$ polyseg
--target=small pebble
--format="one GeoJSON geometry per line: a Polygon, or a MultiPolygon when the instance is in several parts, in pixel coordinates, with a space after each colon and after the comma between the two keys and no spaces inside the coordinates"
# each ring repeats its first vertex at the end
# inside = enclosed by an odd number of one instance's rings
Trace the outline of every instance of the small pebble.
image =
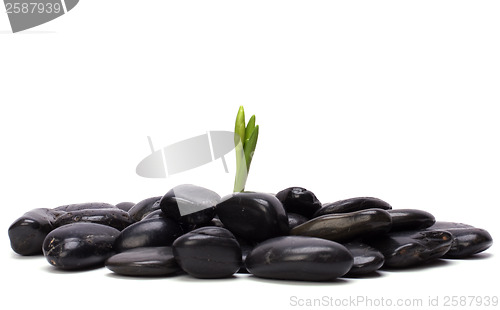
{"type": "Polygon", "coordinates": [[[100,209],[85,209],[74,211],[70,211],[58,217],[54,222],[54,227],[58,227],[69,224],[73,223],[82,222],[87,222],[105,225],[121,230],[122,230],[134,222],[133,221],[130,216],[129,213],[118,208],[104,208],[100,209]]]}
{"type": "Polygon", "coordinates": [[[354,259],[354,262],[352,267],[346,276],[359,276],[373,273],[374,272],[382,267],[384,263],[384,255],[374,248],[364,243],[358,241],[354,241],[346,244],[342,244],[350,251],[354,259]]]}
{"type": "Polygon", "coordinates": [[[156,196],[158,197],[153,197],[147,198],[139,202],[133,206],[132,206],[128,212],[135,223],[141,220],[150,213],[154,211],[159,210],[160,208],[159,202],[162,197],[160,196],[156,196]]]}
{"type": "Polygon", "coordinates": [[[124,211],[128,212],[135,204],[136,203],[130,202],[121,202],[117,204],[116,203],[116,207],[124,211]]]}
{"type": "Polygon", "coordinates": [[[384,201],[380,199],[372,197],[355,197],[357,198],[352,198],[338,201],[331,203],[324,204],[312,217],[318,217],[323,215],[341,213],[346,213],[376,208],[375,209],[389,210],[392,209],[391,205],[384,201]]]}
{"type": "Polygon", "coordinates": [[[112,256],[106,260],[105,265],[106,267],[117,274],[129,276],[164,276],[176,274],[181,270],[174,257],[171,247],[145,247],[128,250],[112,256]]]}
{"type": "Polygon", "coordinates": [[[412,209],[395,209],[386,211],[391,215],[392,220],[392,224],[391,231],[416,230],[426,228],[432,226],[435,222],[435,217],[431,214],[427,212],[422,210],[412,209]]]}
{"type": "Polygon", "coordinates": [[[322,207],[322,204],[312,192],[304,188],[300,187],[291,187],[277,193],[276,196],[282,203],[287,213],[296,213],[301,215],[309,219],[312,218],[313,214],[322,207]]]}

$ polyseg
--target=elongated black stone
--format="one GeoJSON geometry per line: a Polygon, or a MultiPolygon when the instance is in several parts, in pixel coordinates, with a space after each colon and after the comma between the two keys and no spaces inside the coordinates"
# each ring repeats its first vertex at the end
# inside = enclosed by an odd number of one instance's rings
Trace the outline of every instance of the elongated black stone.
{"type": "Polygon", "coordinates": [[[117,252],[122,252],[134,248],[143,247],[170,246],[175,239],[182,235],[183,232],[179,224],[172,220],[164,217],[149,219],[134,223],[123,230],[116,240],[115,245],[117,252]]]}
{"type": "Polygon", "coordinates": [[[113,245],[116,238],[120,233],[117,229],[104,225],[92,223],[74,223],[59,227],[50,232],[46,237],[43,244],[43,253],[50,264],[61,269],[71,270],[80,269],[104,265],[105,260],[114,254],[113,245]]]}
{"type": "Polygon", "coordinates": [[[242,263],[242,253],[240,247],[233,234],[226,229],[218,227],[203,227],[189,232],[175,240],[173,244],[173,253],[178,263],[184,271],[193,276],[199,278],[222,278],[229,277],[238,271],[242,263]]]}
{"type": "Polygon", "coordinates": [[[162,196],[156,196],[158,197],[153,197],[147,198],[137,203],[132,207],[130,209],[128,212],[133,220],[136,222],[141,220],[150,213],[152,212],[160,209],[160,205],[159,202],[162,196]]]}
{"type": "Polygon", "coordinates": [[[42,254],[42,248],[43,242],[47,234],[54,229],[54,223],[58,217],[64,214],[66,212],[43,208],[38,208],[28,212],[18,219],[9,227],[8,232],[12,249],[17,253],[21,255],[35,255],[42,254]]]}
{"type": "Polygon", "coordinates": [[[105,264],[107,268],[116,273],[121,275],[142,277],[143,276],[164,276],[176,274],[181,270],[175,259],[171,247],[143,247],[129,250],[112,256],[106,260],[105,264]]]}
{"type": "Polygon", "coordinates": [[[444,230],[450,233],[453,237],[453,241],[450,249],[444,256],[444,258],[465,258],[484,251],[492,245],[493,240],[488,231],[465,224],[460,223],[446,222],[439,221],[426,230],[444,230]]]}
{"type": "Polygon", "coordinates": [[[284,236],[270,239],[263,242],[254,248],[246,257],[245,264],[249,272],[258,277],[276,279],[291,280],[314,281],[328,281],[333,280],[347,273],[351,268],[353,264],[353,257],[349,251],[341,244],[331,241],[312,237],[294,236],[284,236]]]}
{"type": "Polygon", "coordinates": [[[453,239],[452,235],[448,232],[439,230],[433,231],[427,231],[407,231],[393,232],[373,238],[366,238],[364,241],[381,252],[385,258],[384,267],[401,268],[408,267],[424,263],[443,256],[450,249],[453,239]]]}
{"type": "Polygon", "coordinates": [[[358,211],[369,209],[379,209],[388,210],[392,209],[391,205],[384,201],[380,199],[372,197],[355,197],[357,198],[352,198],[338,201],[331,203],[324,204],[312,217],[317,217],[328,214],[345,213],[353,212],[358,211]]]}
{"type": "Polygon", "coordinates": [[[426,228],[431,226],[435,223],[435,219],[433,215],[427,212],[422,210],[412,209],[394,209],[386,211],[391,215],[392,223],[391,231],[416,230],[426,228]]]}
{"type": "Polygon", "coordinates": [[[387,211],[380,209],[369,209],[355,212],[336,214],[329,214],[314,218],[305,223],[293,228],[290,232],[291,235],[297,235],[315,237],[326,239],[339,242],[347,242],[364,236],[385,233],[391,228],[391,217],[387,211]]]}
{"type": "Polygon", "coordinates": [[[216,207],[217,214],[224,226],[236,235],[250,241],[262,241],[274,237],[288,234],[289,229],[288,224],[288,217],[280,201],[274,195],[263,193],[244,192],[226,196],[222,200],[216,207]]]}
{"type": "Polygon", "coordinates": [[[210,222],[215,215],[215,206],[220,200],[220,196],[216,193],[208,189],[199,186],[188,184],[187,184],[174,187],[163,196],[160,202],[161,210],[169,217],[184,224],[202,224],[210,222]]]}
{"type": "Polygon", "coordinates": [[[354,258],[354,262],[352,267],[346,276],[358,276],[372,273],[382,267],[384,263],[384,255],[374,248],[364,243],[358,241],[354,241],[344,244],[343,244],[350,252],[354,258]]]}
{"type": "Polygon", "coordinates": [[[108,203],[98,202],[90,202],[88,203],[81,203],[65,205],[54,208],[55,211],[62,211],[66,212],[77,211],[88,209],[104,209],[115,208],[117,207],[113,205],[108,203]]]}
{"type": "Polygon", "coordinates": [[[128,212],[135,204],[136,203],[130,202],[121,202],[117,204],[116,203],[116,207],[124,211],[128,212]]]}
{"type": "Polygon", "coordinates": [[[300,187],[291,187],[281,191],[276,194],[276,196],[282,203],[287,213],[295,213],[304,216],[309,219],[313,216],[314,213],[322,207],[321,203],[314,194],[314,193],[304,188],[300,187]]]}
{"type": "Polygon", "coordinates": [[[109,208],[107,209],[86,209],[75,211],[70,211],[60,216],[55,220],[54,225],[55,227],[59,227],[65,225],[73,223],[82,222],[87,222],[100,224],[109,226],[117,229],[122,230],[134,222],[132,220],[128,213],[118,208],[109,208]]]}

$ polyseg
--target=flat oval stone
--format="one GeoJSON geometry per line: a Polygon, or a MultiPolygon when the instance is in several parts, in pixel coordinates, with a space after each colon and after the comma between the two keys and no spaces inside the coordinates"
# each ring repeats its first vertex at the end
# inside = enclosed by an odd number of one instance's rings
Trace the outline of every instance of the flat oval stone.
{"type": "Polygon", "coordinates": [[[314,218],[305,223],[293,228],[290,232],[291,235],[297,235],[315,237],[326,239],[339,242],[347,242],[364,236],[385,233],[391,228],[391,217],[387,211],[380,209],[369,209],[350,213],[332,214],[325,215],[314,218]]]}
{"type": "Polygon", "coordinates": [[[64,214],[66,212],[43,208],[37,208],[39,209],[34,209],[28,212],[11,224],[8,230],[8,233],[12,249],[18,254],[23,255],[37,255],[43,253],[42,248],[43,242],[48,233],[54,229],[54,223],[58,217],[64,214]]]}
{"type": "Polygon", "coordinates": [[[440,220],[426,230],[444,230],[450,233],[453,237],[453,241],[450,249],[444,256],[444,258],[465,258],[484,251],[492,245],[493,241],[491,236],[488,231],[465,224],[449,222],[441,222],[440,220]]]}
{"type": "Polygon", "coordinates": [[[117,204],[116,203],[116,207],[124,211],[128,212],[135,204],[136,203],[130,202],[121,202],[117,204]]]}
{"type": "Polygon", "coordinates": [[[167,218],[160,217],[137,222],[129,226],[122,231],[116,240],[115,245],[116,252],[122,252],[134,248],[143,247],[170,246],[175,239],[182,235],[183,232],[179,224],[172,220],[167,218]]]}
{"type": "Polygon", "coordinates": [[[203,227],[189,232],[175,240],[173,244],[173,253],[178,263],[184,271],[196,278],[222,278],[229,277],[238,271],[242,263],[242,253],[240,247],[233,234],[226,229],[218,227],[203,227]]]}
{"type": "Polygon", "coordinates": [[[141,220],[150,213],[152,212],[160,209],[160,205],[159,202],[161,200],[162,196],[155,196],[157,197],[153,197],[147,198],[139,202],[132,207],[131,208],[128,212],[133,220],[137,222],[141,220]]]}
{"type": "Polygon", "coordinates": [[[331,203],[324,204],[312,217],[316,217],[328,214],[347,213],[369,209],[377,209],[388,210],[392,209],[392,206],[386,202],[380,199],[372,197],[355,197],[357,198],[352,198],[338,201],[331,203]]]}
{"type": "Polygon", "coordinates": [[[106,209],[86,209],[74,211],[70,211],[58,217],[54,222],[54,227],[58,227],[69,224],[73,223],[82,222],[87,222],[100,224],[112,227],[117,229],[122,230],[128,226],[133,223],[133,221],[130,216],[129,213],[118,208],[110,208],[106,209]]]}
{"type": "Polygon", "coordinates": [[[43,244],[43,253],[50,264],[61,269],[71,270],[80,269],[104,265],[105,260],[114,254],[113,245],[120,232],[116,229],[108,226],[92,223],[74,223],[59,227],[50,232],[46,237],[43,244]]]}
{"type": "Polygon", "coordinates": [[[106,267],[117,274],[129,276],[164,276],[176,274],[181,270],[174,257],[171,247],[145,247],[128,250],[110,257],[106,260],[105,265],[106,267]]]}
{"type": "Polygon", "coordinates": [[[302,224],[308,221],[309,219],[302,215],[294,213],[288,213],[287,215],[288,217],[289,229],[292,229],[297,226],[302,224]]]}
{"type": "Polygon", "coordinates": [[[256,246],[247,256],[245,262],[246,267],[250,273],[258,277],[264,278],[288,280],[317,281],[330,281],[342,276],[350,270],[353,264],[353,256],[345,247],[338,243],[331,241],[312,237],[294,236],[283,236],[267,240],[256,246]]]}
{"type": "Polygon", "coordinates": [[[314,194],[314,193],[304,188],[300,187],[291,187],[281,191],[276,194],[276,196],[282,203],[287,213],[294,213],[302,215],[309,219],[313,216],[314,213],[322,207],[321,203],[314,194]]]}
{"type": "Polygon", "coordinates": [[[274,237],[288,234],[289,229],[288,224],[288,217],[281,203],[275,196],[266,193],[242,192],[226,196],[222,200],[216,207],[217,214],[224,226],[236,235],[250,241],[262,241],[274,237]]]}
{"type": "Polygon", "coordinates": [[[98,202],[90,202],[86,203],[81,203],[65,205],[54,208],[54,210],[67,212],[83,210],[88,209],[104,209],[115,208],[117,207],[113,205],[108,203],[98,202]]]}
{"type": "Polygon", "coordinates": [[[189,184],[185,184],[174,187],[163,196],[160,202],[161,210],[169,217],[182,223],[191,224],[203,224],[211,221],[215,214],[215,206],[221,199],[219,195],[213,191],[199,186],[189,184]]]}
{"type": "Polygon", "coordinates": [[[386,211],[391,215],[392,220],[392,224],[391,231],[416,230],[426,228],[432,226],[435,222],[435,217],[431,214],[427,212],[422,210],[412,209],[395,209],[386,211]]]}
{"type": "Polygon", "coordinates": [[[381,252],[385,258],[384,267],[401,268],[408,267],[420,264],[442,257],[450,249],[453,239],[452,235],[449,232],[436,230],[437,231],[408,231],[392,232],[375,238],[365,239],[364,241],[381,252]]]}
{"type": "Polygon", "coordinates": [[[374,272],[379,269],[383,266],[385,260],[383,254],[379,251],[372,247],[364,243],[358,241],[354,241],[343,245],[348,249],[354,258],[354,262],[352,267],[346,276],[357,276],[369,274],[374,272]]]}

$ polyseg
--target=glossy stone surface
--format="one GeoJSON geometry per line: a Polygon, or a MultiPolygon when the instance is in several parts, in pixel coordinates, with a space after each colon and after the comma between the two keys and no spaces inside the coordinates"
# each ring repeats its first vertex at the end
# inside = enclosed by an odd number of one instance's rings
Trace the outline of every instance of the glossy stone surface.
{"type": "Polygon", "coordinates": [[[59,211],[69,212],[74,211],[78,211],[88,209],[104,209],[115,208],[117,207],[113,205],[108,203],[98,202],[91,202],[87,203],[81,203],[65,205],[54,208],[54,210],[59,211]]]}
{"type": "Polygon", "coordinates": [[[287,213],[295,213],[304,216],[309,219],[313,216],[314,213],[322,207],[322,205],[313,192],[301,187],[291,187],[277,193],[276,196],[282,203],[287,213]]]}
{"type": "Polygon", "coordinates": [[[274,195],[263,193],[244,192],[237,193],[224,197],[220,203],[216,206],[216,211],[219,218],[227,229],[236,235],[250,241],[262,241],[274,237],[288,234],[289,229],[288,224],[288,217],[280,201],[274,195]]]}
{"type": "Polygon", "coordinates": [[[291,235],[297,235],[315,237],[326,239],[339,242],[347,242],[363,236],[380,234],[388,231],[391,227],[391,217],[387,211],[380,209],[369,209],[356,212],[324,215],[319,217],[314,218],[305,223],[293,228],[290,232],[291,235]]]}
{"type": "Polygon", "coordinates": [[[74,223],[59,227],[50,232],[46,237],[43,244],[43,253],[50,264],[61,269],[71,270],[88,268],[103,265],[106,259],[114,254],[113,245],[120,232],[116,229],[108,226],[92,223],[74,223]]]}
{"type": "Polygon", "coordinates": [[[460,223],[446,222],[439,221],[427,229],[430,230],[444,230],[450,233],[453,237],[453,241],[450,250],[443,256],[446,258],[465,258],[484,251],[492,245],[493,240],[488,231],[465,224],[460,223]]]}
{"type": "Polygon", "coordinates": [[[130,202],[121,202],[117,204],[116,203],[116,207],[124,211],[128,212],[135,204],[136,203],[130,202]]]}
{"type": "Polygon", "coordinates": [[[395,209],[386,211],[391,215],[392,220],[392,224],[391,231],[416,230],[426,228],[432,226],[435,222],[435,217],[431,214],[427,212],[422,210],[412,209],[395,209]]]}
{"type": "Polygon", "coordinates": [[[178,263],[184,271],[196,278],[221,278],[230,277],[239,270],[242,263],[242,253],[240,247],[233,234],[226,229],[218,227],[203,227],[189,232],[175,240],[173,244],[173,253],[178,263]]]}
{"type": "Polygon", "coordinates": [[[189,184],[185,184],[174,187],[163,196],[160,202],[161,210],[169,217],[183,223],[194,224],[203,224],[211,221],[215,214],[215,206],[221,199],[218,194],[208,189],[198,186],[189,184]]]}
{"type": "Polygon", "coordinates": [[[240,243],[240,247],[242,252],[242,263],[240,269],[236,272],[239,273],[248,274],[249,272],[246,267],[245,263],[246,258],[251,251],[253,250],[254,246],[249,245],[240,243]]]}
{"type": "Polygon", "coordinates": [[[82,222],[87,222],[100,224],[109,226],[117,229],[122,230],[128,226],[133,223],[129,213],[118,208],[104,208],[102,209],[86,209],[74,211],[69,211],[62,215],[57,218],[54,222],[54,227],[58,227],[69,224],[73,223],[82,222]]]}
{"type": "Polygon", "coordinates": [[[328,281],[333,280],[347,273],[351,268],[353,264],[353,256],[345,247],[338,243],[331,241],[317,238],[297,236],[284,236],[270,239],[263,242],[254,248],[248,255],[245,261],[246,266],[249,272],[258,277],[274,279],[310,281],[328,281]]]}
{"type": "Polygon", "coordinates": [[[164,276],[176,274],[181,270],[174,257],[171,247],[143,247],[129,250],[115,255],[108,258],[105,264],[106,267],[117,274],[129,276],[164,276]]]}
{"type": "Polygon", "coordinates": [[[115,247],[118,252],[140,247],[170,246],[175,239],[182,235],[183,232],[179,224],[171,219],[161,217],[157,218],[149,219],[134,223],[123,230],[116,240],[115,247]]]}
{"type": "Polygon", "coordinates": [[[392,209],[391,205],[384,201],[380,199],[372,197],[355,197],[357,198],[352,198],[338,201],[331,203],[324,204],[312,217],[316,217],[328,214],[345,213],[353,212],[358,211],[375,208],[376,209],[388,210],[392,209]]]}
{"type": "Polygon", "coordinates": [[[424,263],[443,256],[450,249],[453,239],[452,235],[449,232],[436,230],[437,231],[408,231],[394,232],[371,239],[365,239],[364,241],[381,252],[385,258],[384,267],[401,268],[408,267],[424,263]]]}
{"type": "Polygon", "coordinates": [[[34,209],[28,212],[12,223],[8,230],[8,233],[12,249],[17,253],[21,255],[35,255],[42,254],[42,248],[43,242],[47,234],[54,229],[54,221],[60,216],[64,214],[64,212],[45,208],[37,208],[39,209],[34,209]]]}
{"type": "Polygon", "coordinates": [[[287,215],[288,217],[289,229],[292,229],[299,225],[300,225],[308,221],[309,219],[302,215],[294,213],[288,213],[287,215]]]}
{"type": "Polygon", "coordinates": [[[160,208],[159,202],[162,196],[155,196],[157,197],[153,197],[147,198],[137,203],[132,207],[130,209],[128,212],[133,220],[136,222],[141,220],[150,213],[154,211],[159,210],[160,208]]]}
{"type": "Polygon", "coordinates": [[[383,254],[374,248],[364,243],[357,241],[344,244],[343,245],[347,248],[354,258],[354,262],[352,267],[346,276],[359,276],[372,273],[379,269],[383,266],[385,260],[383,254]]]}

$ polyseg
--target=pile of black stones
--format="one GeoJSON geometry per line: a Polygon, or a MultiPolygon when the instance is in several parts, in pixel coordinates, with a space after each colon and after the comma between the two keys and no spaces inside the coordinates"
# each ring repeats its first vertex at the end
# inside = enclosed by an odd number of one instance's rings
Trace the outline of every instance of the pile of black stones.
{"type": "Polygon", "coordinates": [[[322,204],[311,191],[296,186],[285,189],[275,195],[257,192],[244,192],[231,194],[222,198],[211,190],[193,185],[179,185],[162,196],[148,198],[136,203],[125,202],[114,205],[106,203],[86,203],[66,205],[54,208],[40,208],[29,211],[13,223],[8,231],[12,249],[20,255],[44,255],[50,264],[62,270],[82,270],[105,266],[117,274],[129,276],[171,276],[185,273],[197,278],[230,278],[236,273],[248,273],[261,278],[310,281],[330,281],[340,277],[359,277],[372,274],[379,269],[409,268],[441,258],[461,259],[481,252],[492,246],[492,238],[486,230],[460,223],[436,221],[433,215],[423,210],[409,209],[394,209],[385,201],[371,197],[360,197],[322,204]]]}

